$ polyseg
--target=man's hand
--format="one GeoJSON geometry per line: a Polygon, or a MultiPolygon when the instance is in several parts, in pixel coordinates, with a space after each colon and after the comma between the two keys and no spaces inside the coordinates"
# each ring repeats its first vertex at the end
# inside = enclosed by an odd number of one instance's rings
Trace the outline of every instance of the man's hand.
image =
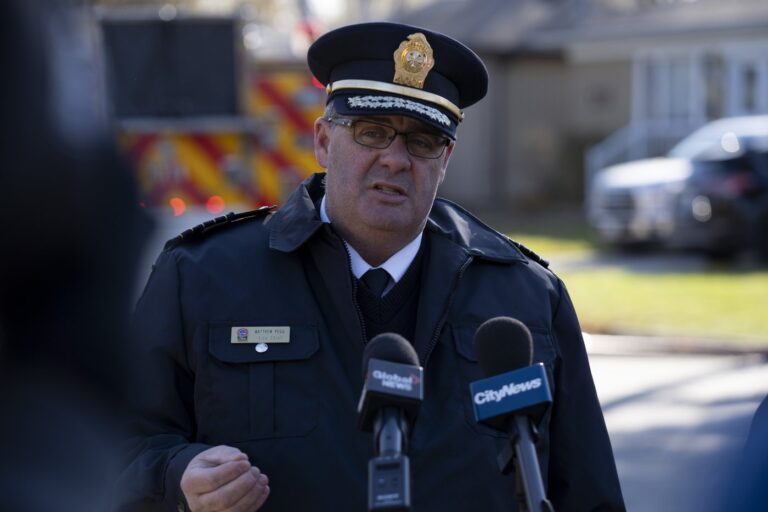
{"type": "Polygon", "coordinates": [[[268,479],[258,468],[252,467],[246,454],[233,447],[221,445],[203,451],[192,459],[183,473],[180,485],[192,512],[223,511],[227,512],[254,511],[261,507],[269,494],[268,479]]]}

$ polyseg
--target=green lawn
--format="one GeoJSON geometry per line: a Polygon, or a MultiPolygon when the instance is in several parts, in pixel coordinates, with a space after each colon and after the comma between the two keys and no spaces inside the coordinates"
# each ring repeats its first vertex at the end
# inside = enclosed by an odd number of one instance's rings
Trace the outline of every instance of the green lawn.
{"type": "Polygon", "coordinates": [[[740,273],[717,272],[674,274],[633,273],[622,269],[609,268],[600,270],[565,271],[561,275],[569,289],[585,330],[595,332],[674,335],[756,341],[760,339],[768,342],[768,271],[740,273]]]}
{"type": "MultiPolygon", "coordinates": [[[[607,333],[696,337],[730,340],[736,342],[755,342],[768,345],[768,269],[748,271],[730,270],[720,264],[702,272],[634,272],[618,266],[606,266],[594,268],[565,268],[558,272],[568,287],[585,331],[596,333],[607,333]]],[[[527,245],[547,259],[587,257],[599,250],[594,242],[586,238],[570,238],[522,233],[511,233],[513,238],[527,245]]]]}
{"type": "Polygon", "coordinates": [[[522,243],[536,252],[546,259],[549,259],[556,256],[566,256],[570,257],[579,256],[587,256],[596,252],[597,250],[594,243],[586,239],[576,237],[570,238],[541,235],[521,234],[510,234],[509,236],[515,240],[522,243]]]}

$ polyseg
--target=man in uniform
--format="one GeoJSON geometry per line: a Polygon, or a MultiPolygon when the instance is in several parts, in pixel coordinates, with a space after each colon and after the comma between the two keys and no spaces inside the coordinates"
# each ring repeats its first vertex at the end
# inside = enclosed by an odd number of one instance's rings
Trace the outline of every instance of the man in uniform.
{"type": "Polygon", "coordinates": [[[122,510],[174,510],[365,510],[368,462],[374,449],[371,434],[358,431],[356,406],[362,388],[361,363],[366,342],[380,332],[396,332],[411,341],[424,368],[425,398],[409,438],[413,511],[516,510],[515,477],[501,474],[495,460],[507,437],[474,421],[467,383],[483,377],[472,343],[476,328],[491,317],[508,316],[522,320],[533,333],[533,359],[546,365],[555,402],[540,424],[538,450],[548,495],[557,511],[624,510],[610,443],[597,399],[576,314],[562,282],[534,254],[486,226],[457,205],[434,197],[444,177],[464,109],[486,94],[487,73],[480,59],[462,44],[446,36],[415,27],[389,23],[371,23],[342,27],[319,38],[308,51],[309,66],[317,79],[328,86],[327,112],[315,122],[314,141],[317,162],[328,171],[308,178],[279,210],[259,210],[199,226],[166,244],[137,308],[134,339],[142,357],[141,434],[124,480],[129,489],[122,510]]]}

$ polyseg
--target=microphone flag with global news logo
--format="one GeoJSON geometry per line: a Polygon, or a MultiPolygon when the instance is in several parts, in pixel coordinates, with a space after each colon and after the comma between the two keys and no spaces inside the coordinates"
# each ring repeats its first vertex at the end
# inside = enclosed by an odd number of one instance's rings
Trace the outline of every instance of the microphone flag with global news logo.
{"type": "Polygon", "coordinates": [[[373,416],[377,410],[384,406],[392,406],[401,407],[410,418],[414,420],[423,399],[423,389],[422,385],[423,369],[419,366],[397,363],[373,358],[369,361],[364,388],[358,405],[359,419],[359,425],[362,430],[369,432],[372,428],[373,416]]]}

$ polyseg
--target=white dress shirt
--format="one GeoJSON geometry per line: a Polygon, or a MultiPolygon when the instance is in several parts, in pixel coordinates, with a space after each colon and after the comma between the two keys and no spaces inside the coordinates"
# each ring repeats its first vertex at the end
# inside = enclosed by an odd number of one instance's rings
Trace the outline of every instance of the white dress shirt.
{"type": "MultiPolygon", "coordinates": [[[[359,279],[371,268],[381,268],[387,271],[391,278],[391,280],[384,292],[385,295],[403,276],[414,259],[418,252],[422,239],[422,233],[419,233],[414,239],[384,262],[377,267],[374,267],[364,260],[360,254],[345,240],[343,240],[350,257],[352,270],[354,276],[359,279]]],[[[325,223],[332,223],[327,213],[326,206],[326,197],[324,196],[321,201],[320,214],[321,220],[325,223]]]]}

